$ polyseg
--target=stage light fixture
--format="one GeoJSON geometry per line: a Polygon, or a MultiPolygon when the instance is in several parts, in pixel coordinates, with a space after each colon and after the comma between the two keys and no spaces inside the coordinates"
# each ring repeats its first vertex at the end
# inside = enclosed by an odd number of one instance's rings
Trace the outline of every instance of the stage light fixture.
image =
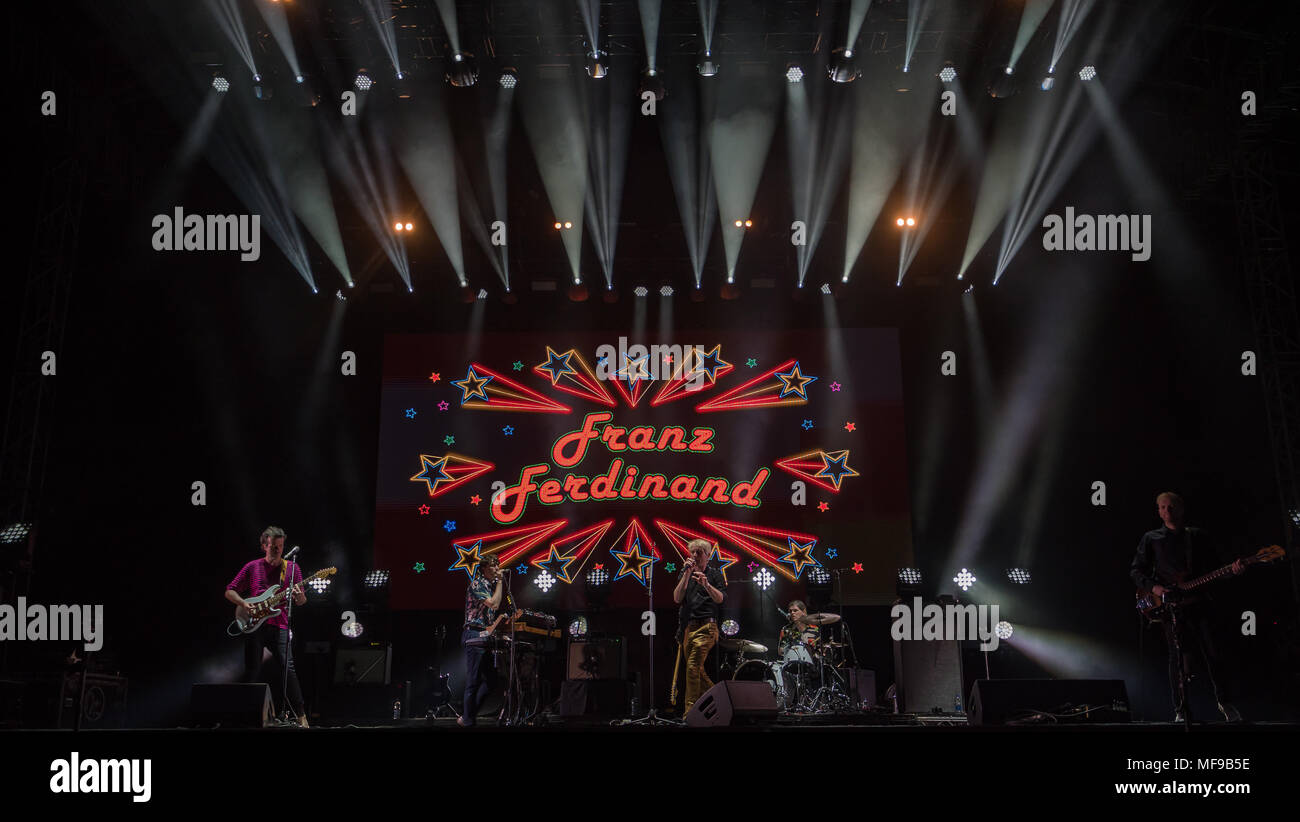
{"type": "Polygon", "coordinates": [[[571,621],[568,628],[568,632],[571,638],[578,639],[582,639],[587,635],[589,626],[587,620],[584,616],[580,616],[571,621]]]}
{"type": "Polygon", "coordinates": [[[977,581],[975,576],[964,567],[952,580],[965,592],[977,581]]]}
{"type": "Polygon", "coordinates": [[[995,634],[999,640],[1009,640],[1013,633],[1013,627],[1008,621],[999,621],[995,627],[995,634]]]}
{"type": "Polygon", "coordinates": [[[587,577],[587,584],[594,586],[602,586],[608,583],[609,579],[609,574],[604,568],[597,568],[588,572],[587,577]]]}
{"type": "Polygon", "coordinates": [[[1293,526],[1300,527],[1300,509],[1291,508],[1288,514],[1293,526]]]}
{"type": "MultiPolygon", "coordinates": [[[[908,217],[905,221],[906,227],[914,227],[916,224],[916,220],[912,217],[908,217]]],[[[409,223],[408,228],[409,230],[409,223]]]]}
{"type": "Polygon", "coordinates": [[[477,62],[473,55],[465,52],[456,52],[452,57],[445,76],[448,83],[453,87],[462,88],[472,87],[477,81],[479,74],[477,62]]]}
{"type": "Polygon", "coordinates": [[[701,77],[711,77],[716,76],[720,67],[719,63],[711,56],[711,51],[707,49],[700,54],[697,66],[697,71],[701,77]]]}
{"type": "Polygon", "coordinates": [[[941,81],[946,84],[949,84],[955,81],[957,77],[957,73],[955,69],[952,65],[945,65],[940,71],[938,76],[941,81]]]}
{"type": "Polygon", "coordinates": [[[556,578],[550,574],[547,570],[543,569],[533,579],[534,584],[545,593],[549,591],[552,586],[556,583],[556,578]]]}
{"type": "Polygon", "coordinates": [[[576,302],[584,302],[588,299],[589,295],[587,287],[581,284],[579,280],[575,279],[575,283],[568,288],[568,296],[571,301],[576,302]]]}
{"type": "Polygon", "coordinates": [[[799,83],[802,81],[804,74],[803,69],[797,64],[788,64],[785,76],[789,83],[799,83]]]}
{"type": "Polygon", "coordinates": [[[1031,581],[1031,575],[1028,569],[1016,567],[1007,570],[1007,576],[1010,581],[1016,584],[1029,584],[1031,581]]]}
{"type": "Polygon", "coordinates": [[[663,101],[666,91],[660,72],[653,68],[647,68],[642,72],[638,90],[638,98],[643,98],[646,92],[650,92],[657,101],[663,101]]]}
{"type": "Polygon", "coordinates": [[[380,588],[388,584],[390,574],[388,570],[383,570],[377,569],[371,571],[364,577],[364,587],[373,589],[380,588]]]}
{"type": "Polygon", "coordinates": [[[861,70],[855,63],[852,50],[847,48],[841,48],[833,51],[830,58],[827,71],[830,80],[837,83],[849,83],[861,76],[861,70]]]}
{"type": "Polygon", "coordinates": [[[586,55],[585,68],[588,75],[594,79],[603,79],[608,73],[608,65],[606,61],[608,55],[603,51],[596,49],[586,55]]]}
{"type": "Polygon", "coordinates": [[[268,84],[263,83],[261,76],[255,73],[254,85],[253,89],[254,95],[258,100],[270,100],[274,95],[273,88],[268,84]]]}
{"type": "Polygon", "coordinates": [[[303,75],[295,75],[295,81],[298,85],[304,83],[305,79],[303,75]]]}
{"type": "Polygon", "coordinates": [[[1040,90],[1045,91],[1050,91],[1054,86],[1054,82],[1055,78],[1050,74],[1043,78],[1040,84],[1040,90]]]}
{"type": "Polygon", "coordinates": [[[739,220],[735,220],[734,223],[735,227],[740,228],[743,226],[743,221],[739,220]]]}
{"type": "Polygon", "coordinates": [[[341,633],[346,637],[354,639],[361,637],[364,633],[364,628],[363,624],[355,620],[344,623],[341,627],[341,633]]]}
{"type": "Polygon", "coordinates": [[[7,526],[0,532],[0,544],[16,544],[26,540],[32,528],[31,523],[15,523],[7,526]]]}
{"type": "Polygon", "coordinates": [[[919,569],[912,567],[898,568],[898,581],[906,585],[920,585],[922,581],[922,574],[919,569]]]}
{"type": "Polygon", "coordinates": [[[828,283],[823,283],[820,290],[823,295],[831,295],[831,289],[828,283]]]}
{"type": "Polygon", "coordinates": [[[518,83],[518,76],[517,71],[513,68],[504,68],[501,73],[498,81],[501,88],[511,90],[515,88],[518,83]]]}
{"type": "Polygon", "coordinates": [[[753,226],[752,220],[745,220],[744,222],[744,226],[745,228],[749,228],[753,226]]]}
{"type": "Polygon", "coordinates": [[[660,288],[660,292],[661,296],[666,297],[672,297],[674,294],[674,288],[670,285],[665,285],[660,288]]]}
{"type": "Polygon", "coordinates": [[[409,222],[404,224],[404,228],[406,232],[411,232],[413,229],[413,224],[409,222]]]}
{"type": "Polygon", "coordinates": [[[230,85],[226,77],[219,73],[218,73],[213,76],[212,85],[213,89],[219,94],[223,94],[229,91],[230,85]]]}
{"type": "Polygon", "coordinates": [[[895,221],[897,226],[901,227],[905,224],[904,218],[901,217],[897,217],[895,221]]]}
{"type": "Polygon", "coordinates": [[[995,72],[989,81],[987,89],[990,96],[996,99],[1005,99],[1014,95],[1018,89],[1018,83],[1014,77],[1014,73],[1010,66],[1005,66],[995,72]]]}
{"type": "Polygon", "coordinates": [[[323,594],[329,587],[332,582],[332,578],[326,577],[307,580],[307,584],[316,594],[323,594]]]}
{"type": "Polygon", "coordinates": [[[1090,65],[1086,65],[1080,69],[1078,75],[1081,80],[1086,82],[1091,81],[1096,78],[1097,72],[1094,66],[1090,65]]]}
{"type": "Polygon", "coordinates": [[[726,282],[720,289],[720,297],[724,300],[736,300],[740,295],[740,291],[738,287],[734,285],[734,275],[729,275],[726,282]]]}
{"type": "Polygon", "coordinates": [[[486,300],[489,296],[487,290],[482,288],[477,292],[476,299],[481,301],[486,300]]]}
{"type": "Polygon", "coordinates": [[[364,92],[369,91],[373,84],[373,80],[368,74],[365,69],[360,69],[354,79],[354,87],[359,91],[364,92]]]}
{"type": "Polygon", "coordinates": [[[572,228],[574,224],[570,221],[565,221],[563,224],[563,228],[567,230],[572,228]]]}
{"type": "Polygon", "coordinates": [[[740,627],[738,622],[733,619],[725,619],[722,624],[720,629],[723,635],[730,637],[739,633],[740,627]]]}
{"type": "Polygon", "coordinates": [[[1009,65],[1004,68],[1004,74],[1009,75],[1013,75],[1014,71],[1012,66],[1009,65]]]}
{"type": "Polygon", "coordinates": [[[634,288],[634,296],[641,298],[648,296],[648,289],[643,286],[638,286],[634,288]]]}
{"type": "Polygon", "coordinates": [[[400,222],[394,223],[394,231],[400,232],[404,230],[404,224],[400,222]]]}
{"type": "Polygon", "coordinates": [[[754,575],[753,580],[761,590],[765,591],[775,582],[775,577],[764,567],[754,575]]]}
{"type": "Polygon", "coordinates": [[[817,585],[823,585],[828,584],[831,580],[831,575],[825,568],[818,566],[811,569],[809,573],[809,579],[812,584],[817,585]]]}

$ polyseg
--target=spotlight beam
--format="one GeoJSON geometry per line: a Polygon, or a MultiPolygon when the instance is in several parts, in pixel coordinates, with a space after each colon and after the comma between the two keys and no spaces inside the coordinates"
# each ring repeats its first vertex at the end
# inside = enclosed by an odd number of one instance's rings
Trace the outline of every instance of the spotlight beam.
{"type": "Polygon", "coordinates": [[[1058,25],[1052,55],[1050,68],[1054,70],[1061,58],[1066,48],[1093,8],[1095,0],[1062,0],[1062,9],[1058,19],[1058,25]]]}
{"type": "Polygon", "coordinates": [[[728,279],[733,278],[745,230],[730,227],[728,220],[750,214],[775,126],[776,95],[779,91],[778,84],[749,81],[733,72],[719,75],[721,92],[712,107],[713,116],[708,128],[713,181],[721,213],[725,215],[723,237],[728,279]]]}
{"type": "Polygon", "coordinates": [[[456,150],[450,127],[451,115],[446,106],[446,86],[438,83],[433,90],[434,98],[430,105],[399,107],[397,155],[406,177],[430,222],[459,282],[466,283],[466,276],[461,231],[456,165],[456,150]]]}
{"type": "Polygon", "coordinates": [[[792,184],[791,189],[795,218],[805,221],[807,232],[806,243],[796,248],[798,286],[803,286],[810,262],[815,253],[843,178],[848,156],[849,130],[853,114],[848,102],[838,97],[832,101],[828,100],[825,84],[787,83],[786,127],[790,138],[787,142],[792,184]],[[810,108],[809,94],[817,95],[810,108]]]}
{"type": "Polygon", "coordinates": [[[284,5],[279,3],[259,2],[255,4],[267,25],[272,35],[286,59],[295,77],[303,76],[298,59],[284,5]]]}
{"type": "Polygon", "coordinates": [[[909,70],[913,56],[925,23],[933,10],[933,0],[909,0],[908,4],[904,70],[909,70]]]}
{"type": "Polygon", "coordinates": [[[1019,25],[1007,66],[1014,68],[1026,47],[1038,29],[1053,4],[1054,0],[1027,0],[1021,10],[1019,25]]]}
{"type": "Polygon", "coordinates": [[[232,46],[238,53],[252,75],[258,74],[250,44],[237,0],[207,0],[207,4],[218,24],[232,46]]]}
{"type": "MultiPolygon", "coordinates": [[[[394,24],[394,16],[390,0],[359,0],[371,22],[397,76],[401,76],[403,72],[397,47],[397,39],[394,24]]],[[[437,4],[454,51],[459,50],[454,4],[443,0],[438,0],[437,4]],[[444,5],[451,5],[449,25],[444,5]]]]}
{"type": "Polygon", "coordinates": [[[654,71],[658,71],[657,58],[657,45],[662,9],[662,0],[638,0],[638,7],[647,58],[648,68],[654,71]]]}
{"type": "MultiPolygon", "coordinates": [[[[691,264],[695,287],[701,287],[704,258],[710,243],[716,217],[714,189],[709,178],[711,164],[708,141],[701,126],[702,115],[697,100],[702,84],[682,83],[679,91],[674,91],[676,103],[664,108],[659,116],[660,135],[691,264]]],[[[701,90],[711,96],[712,84],[701,90]]]]}

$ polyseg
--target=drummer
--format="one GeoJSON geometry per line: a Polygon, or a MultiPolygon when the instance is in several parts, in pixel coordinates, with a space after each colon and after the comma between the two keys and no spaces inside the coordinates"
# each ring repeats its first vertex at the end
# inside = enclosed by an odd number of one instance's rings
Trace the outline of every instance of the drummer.
{"type": "Polygon", "coordinates": [[[809,623],[806,605],[802,600],[793,600],[788,605],[789,622],[781,630],[778,643],[778,652],[783,657],[788,649],[798,644],[814,645],[820,640],[821,626],[809,623]]]}

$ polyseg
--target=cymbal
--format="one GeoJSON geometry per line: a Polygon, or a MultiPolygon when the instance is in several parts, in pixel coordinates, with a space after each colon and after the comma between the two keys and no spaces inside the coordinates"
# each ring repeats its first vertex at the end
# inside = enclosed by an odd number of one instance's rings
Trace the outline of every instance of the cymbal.
{"type": "Polygon", "coordinates": [[[824,625],[833,624],[841,620],[841,616],[833,613],[818,613],[814,614],[807,614],[803,619],[804,622],[814,625],[824,625]]]}
{"type": "Polygon", "coordinates": [[[738,651],[744,653],[766,653],[768,650],[767,646],[741,638],[730,638],[719,641],[719,645],[726,650],[738,651]]]}

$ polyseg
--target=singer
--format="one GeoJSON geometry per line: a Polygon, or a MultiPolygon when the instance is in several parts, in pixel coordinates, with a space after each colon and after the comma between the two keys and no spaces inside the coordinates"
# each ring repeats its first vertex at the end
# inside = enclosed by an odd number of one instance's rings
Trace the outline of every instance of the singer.
{"type": "Polygon", "coordinates": [[[463,698],[463,715],[456,720],[461,727],[474,727],[479,705],[495,686],[495,670],[488,659],[487,641],[497,624],[496,616],[502,601],[502,577],[499,559],[496,555],[488,555],[482,559],[466,590],[465,615],[462,638],[466,667],[466,680],[463,698]]]}
{"type": "Polygon", "coordinates": [[[679,581],[673,592],[674,601],[679,604],[679,648],[675,665],[670,701],[677,702],[679,675],[684,660],[686,666],[683,714],[689,711],[697,699],[714,684],[705,671],[705,662],[709,653],[718,640],[718,625],[727,584],[724,572],[708,564],[714,548],[707,540],[696,539],[687,544],[690,555],[681,572],[679,581]]]}
{"type": "MultiPolygon", "coordinates": [[[[303,698],[293,662],[287,615],[283,611],[269,619],[257,630],[245,636],[245,661],[244,682],[269,682],[277,714],[285,711],[280,685],[284,678],[283,669],[287,665],[288,700],[302,727],[308,727],[303,698]],[[270,651],[275,670],[272,675],[262,679],[259,674],[265,649],[270,651]]],[[[253,560],[244,565],[227,587],[224,597],[240,609],[242,618],[249,614],[245,597],[256,597],[275,584],[284,585],[288,564],[283,561],[285,530],[271,525],[262,534],[260,540],[264,557],[253,560]]],[[[291,579],[294,586],[294,604],[300,606],[306,603],[305,592],[301,589],[302,574],[299,566],[293,562],[291,579]]]]}

